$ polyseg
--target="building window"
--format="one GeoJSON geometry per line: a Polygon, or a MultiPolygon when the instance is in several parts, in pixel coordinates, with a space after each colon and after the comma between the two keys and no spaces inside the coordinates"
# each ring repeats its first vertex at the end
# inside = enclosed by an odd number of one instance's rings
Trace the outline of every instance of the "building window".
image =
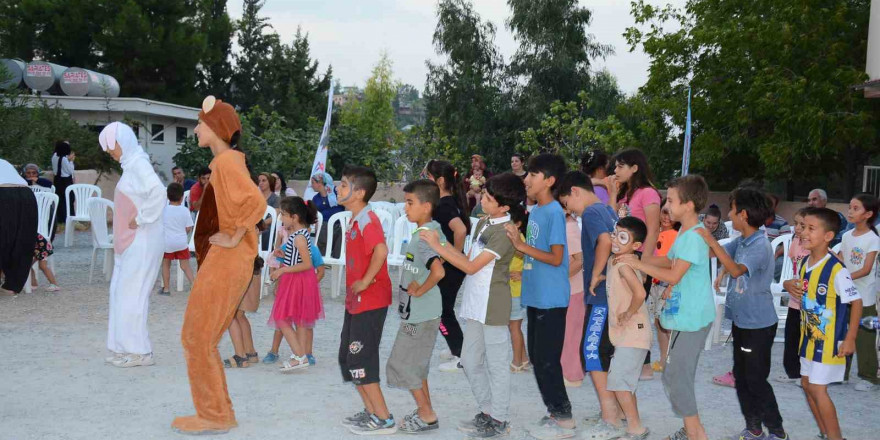
{"type": "Polygon", "coordinates": [[[188,131],[186,127],[176,127],[176,142],[179,144],[183,144],[186,140],[188,136],[188,131]]]}
{"type": "Polygon", "coordinates": [[[162,143],[164,142],[164,126],[161,124],[151,124],[152,141],[162,143]]]}

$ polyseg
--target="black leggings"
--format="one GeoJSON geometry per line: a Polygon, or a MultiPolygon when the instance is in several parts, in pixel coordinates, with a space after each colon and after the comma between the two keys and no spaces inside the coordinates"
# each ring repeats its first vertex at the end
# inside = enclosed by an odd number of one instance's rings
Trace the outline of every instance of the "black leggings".
{"type": "Polygon", "coordinates": [[[37,240],[37,229],[38,215],[36,199],[32,191],[26,187],[0,187],[0,206],[3,210],[3,214],[0,218],[0,269],[5,277],[3,288],[15,292],[20,292],[28,278],[30,268],[33,262],[35,245],[37,240]]]}
{"type": "Polygon", "coordinates": [[[458,292],[464,279],[465,274],[447,262],[443,264],[446,275],[437,284],[440,290],[442,299],[442,309],[440,331],[444,337],[448,345],[450,350],[454,356],[460,357],[463,343],[463,333],[460,325],[456,317],[454,309],[458,292]]]}

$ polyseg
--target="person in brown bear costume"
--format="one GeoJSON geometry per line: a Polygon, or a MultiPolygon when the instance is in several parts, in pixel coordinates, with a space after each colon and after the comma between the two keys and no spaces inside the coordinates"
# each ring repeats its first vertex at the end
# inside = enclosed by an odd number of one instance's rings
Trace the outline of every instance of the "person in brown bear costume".
{"type": "Polygon", "coordinates": [[[183,325],[181,339],[184,348],[196,416],[176,417],[171,426],[178,433],[196,435],[226,433],[237,424],[227,389],[223,365],[217,346],[223,334],[229,326],[252,276],[254,260],[257,254],[257,238],[254,226],[265,215],[266,201],[251,179],[245,164],[245,155],[236,148],[241,132],[240,120],[232,106],[210,96],[204,100],[195,132],[200,147],[209,147],[214,157],[210,165],[212,171],[211,182],[217,213],[218,232],[210,237],[210,248],[205,257],[191,291],[183,325]]]}

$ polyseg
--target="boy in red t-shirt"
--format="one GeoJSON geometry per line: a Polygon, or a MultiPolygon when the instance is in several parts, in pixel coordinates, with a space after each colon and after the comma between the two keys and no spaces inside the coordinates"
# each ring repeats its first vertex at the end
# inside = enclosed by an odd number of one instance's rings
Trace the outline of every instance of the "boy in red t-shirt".
{"type": "Polygon", "coordinates": [[[374,171],[364,167],[346,167],[337,190],[338,203],[352,213],[352,218],[346,230],[346,307],[339,351],[339,362],[344,382],[354,382],[363,401],[364,410],[344,419],[343,424],[350,427],[351,432],[361,435],[378,434],[392,434],[398,431],[393,416],[389,413],[380,386],[379,347],[388,307],[391,303],[391,284],[386,261],[388,252],[381,223],[376,215],[367,205],[378,185],[374,171]]]}

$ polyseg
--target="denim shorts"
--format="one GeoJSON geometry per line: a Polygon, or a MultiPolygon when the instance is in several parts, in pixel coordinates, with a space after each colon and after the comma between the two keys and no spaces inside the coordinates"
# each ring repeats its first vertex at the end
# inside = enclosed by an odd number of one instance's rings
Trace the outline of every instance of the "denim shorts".
{"type": "Polygon", "coordinates": [[[521,304],[521,297],[511,297],[511,310],[510,321],[521,320],[525,319],[526,314],[526,310],[521,304]]]}

